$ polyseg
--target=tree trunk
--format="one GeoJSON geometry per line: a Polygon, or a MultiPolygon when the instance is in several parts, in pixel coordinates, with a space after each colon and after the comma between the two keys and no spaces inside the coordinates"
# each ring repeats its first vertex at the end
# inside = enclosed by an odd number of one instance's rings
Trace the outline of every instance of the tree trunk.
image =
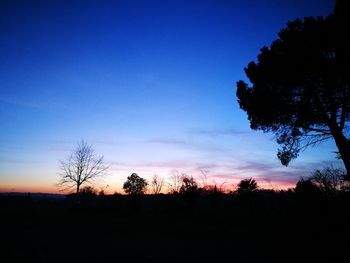
{"type": "Polygon", "coordinates": [[[347,175],[345,179],[350,180],[350,144],[349,140],[345,137],[342,131],[337,127],[333,129],[331,129],[331,131],[333,136],[337,147],[339,151],[340,155],[345,167],[347,175]]]}
{"type": "Polygon", "coordinates": [[[341,148],[340,149],[338,145],[338,147],[339,151],[345,167],[346,171],[347,174],[346,179],[350,181],[350,148],[349,143],[350,142],[346,141],[345,146],[341,146],[341,148]]]}
{"type": "Polygon", "coordinates": [[[80,184],[77,184],[76,193],[78,196],[79,192],[80,184]]]}

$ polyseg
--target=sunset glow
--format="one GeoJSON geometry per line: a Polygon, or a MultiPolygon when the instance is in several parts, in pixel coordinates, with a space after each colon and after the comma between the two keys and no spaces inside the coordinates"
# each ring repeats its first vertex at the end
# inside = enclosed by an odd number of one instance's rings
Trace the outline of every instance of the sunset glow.
{"type": "Polygon", "coordinates": [[[342,163],[335,158],[336,148],[332,140],[301,153],[299,158],[284,168],[276,156],[278,146],[271,135],[251,130],[246,114],[238,107],[235,82],[246,77],[243,69],[251,60],[255,60],[260,48],[275,39],[279,30],[290,20],[300,17],[329,15],[333,7],[333,0],[321,1],[0,1],[0,122],[0,192],[33,192],[62,193],[58,185],[59,161],[67,158],[78,142],[83,139],[93,146],[98,155],[102,155],[109,166],[108,174],[97,183],[96,190],[104,189],[106,193],[122,192],[122,184],[131,173],[136,173],[149,181],[156,174],[167,179],[175,171],[193,176],[201,185],[204,174],[209,185],[221,185],[226,190],[233,190],[241,179],[254,177],[261,188],[280,190],[294,187],[299,178],[327,165],[342,167],[342,163]],[[252,2],[257,6],[251,9],[252,2]]]}

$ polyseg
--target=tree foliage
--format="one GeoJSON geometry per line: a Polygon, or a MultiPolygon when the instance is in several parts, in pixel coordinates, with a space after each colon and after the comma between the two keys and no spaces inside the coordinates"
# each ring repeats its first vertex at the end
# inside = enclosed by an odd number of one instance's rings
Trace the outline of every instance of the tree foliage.
{"type": "Polygon", "coordinates": [[[348,173],[350,172],[350,144],[347,129],[350,118],[350,58],[349,31],[345,24],[346,19],[338,7],[333,15],[326,17],[308,17],[303,20],[298,19],[287,23],[287,27],[280,31],[276,40],[268,47],[263,47],[256,62],[250,62],[244,71],[252,84],[252,87],[243,81],[237,81],[237,96],[240,107],[247,113],[251,128],[257,130],[274,133],[280,147],[277,155],[283,165],[288,165],[292,159],[296,158],[300,152],[310,146],[314,146],[323,141],[333,138],[335,142],[348,173]]]}
{"type": "Polygon", "coordinates": [[[301,178],[297,183],[295,189],[294,189],[296,194],[301,197],[301,199],[305,200],[311,198],[317,198],[321,197],[321,189],[310,179],[301,178]]]}
{"type": "Polygon", "coordinates": [[[237,192],[238,190],[238,193],[254,192],[255,191],[258,189],[258,185],[255,179],[251,178],[247,178],[249,179],[244,179],[239,182],[237,192]]]}
{"type": "Polygon", "coordinates": [[[182,194],[193,194],[197,192],[198,190],[198,185],[194,178],[191,176],[186,175],[182,177],[182,183],[179,192],[182,194]]]}
{"type": "Polygon", "coordinates": [[[84,186],[82,189],[81,187],[80,194],[84,195],[88,195],[95,196],[96,194],[96,189],[95,191],[94,187],[90,186],[84,186]]]}
{"type": "Polygon", "coordinates": [[[147,180],[143,178],[142,178],[135,173],[134,173],[127,177],[127,181],[123,184],[123,188],[125,192],[126,193],[130,195],[142,195],[146,192],[146,188],[148,184],[147,180]]]}

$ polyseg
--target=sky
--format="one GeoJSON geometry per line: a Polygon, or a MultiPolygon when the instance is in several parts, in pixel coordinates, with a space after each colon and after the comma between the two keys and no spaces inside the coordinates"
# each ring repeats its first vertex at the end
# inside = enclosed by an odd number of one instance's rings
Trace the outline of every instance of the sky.
{"type": "Polygon", "coordinates": [[[0,191],[59,192],[59,160],[64,160],[82,139],[87,141],[110,167],[107,174],[96,186],[109,192],[121,191],[122,184],[131,173],[135,172],[148,180],[155,174],[167,178],[176,171],[189,174],[200,180],[205,173],[208,183],[222,185],[231,189],[240,179],[254,177],[262,187],[281,189],[292,187],[301,176],[309,176],[313,170],[329,165],[341,166],[334,153],[336,147],[332,141],[307,150],[287,167],[282,166],[276,156],[278,146],[273,135],[251,130],[245,112],[240,109],[235,94],[237,80],[247,80],[243,69],[251,61],[255,60],[261,47],[270,45],[287,21],[308,16],[325,16],[331,12],[334,4],[333,0],[303,0],[188,1],[33,1],[1,0],[0,8],[0,191]]]}

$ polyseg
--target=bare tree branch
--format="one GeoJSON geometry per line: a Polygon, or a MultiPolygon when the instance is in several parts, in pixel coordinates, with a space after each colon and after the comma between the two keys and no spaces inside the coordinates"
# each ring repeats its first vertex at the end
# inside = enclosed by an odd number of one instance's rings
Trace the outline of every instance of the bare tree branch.
{"type": "Polygon", "coordinates": [[[182,181],[182,174],[181,174],[176,170],[175,169],[172,173],[172,174],[169,179],[168,186],[168,191],[171,193],[179,193],[181,187],[182,181]]]}
{"type": "Polygon", "coordinates": [[[164,178],[157,176],[159,175],[154,175],[151,182],[151,186],[153,194],[159,194],[161,191],[164,185],[164,178]]]}
{"type": "Polygon", "coordinates": [[[93,185],[96,179],[104,176],[108,166],[104,164],[103,156],[99,157],[96,156],[94,150],[91,145],[88,145],[85,141],[81,141],[73,151],[71,155],[65,160],[60,162],[59,168],[61,172],[59,174],[61,178],[58,185],[63,186],[65,190],[70,189],[74,187],[76,188],[76,193],[79,193],[79,190],[82,185],[89,183],[93,185]]]}

